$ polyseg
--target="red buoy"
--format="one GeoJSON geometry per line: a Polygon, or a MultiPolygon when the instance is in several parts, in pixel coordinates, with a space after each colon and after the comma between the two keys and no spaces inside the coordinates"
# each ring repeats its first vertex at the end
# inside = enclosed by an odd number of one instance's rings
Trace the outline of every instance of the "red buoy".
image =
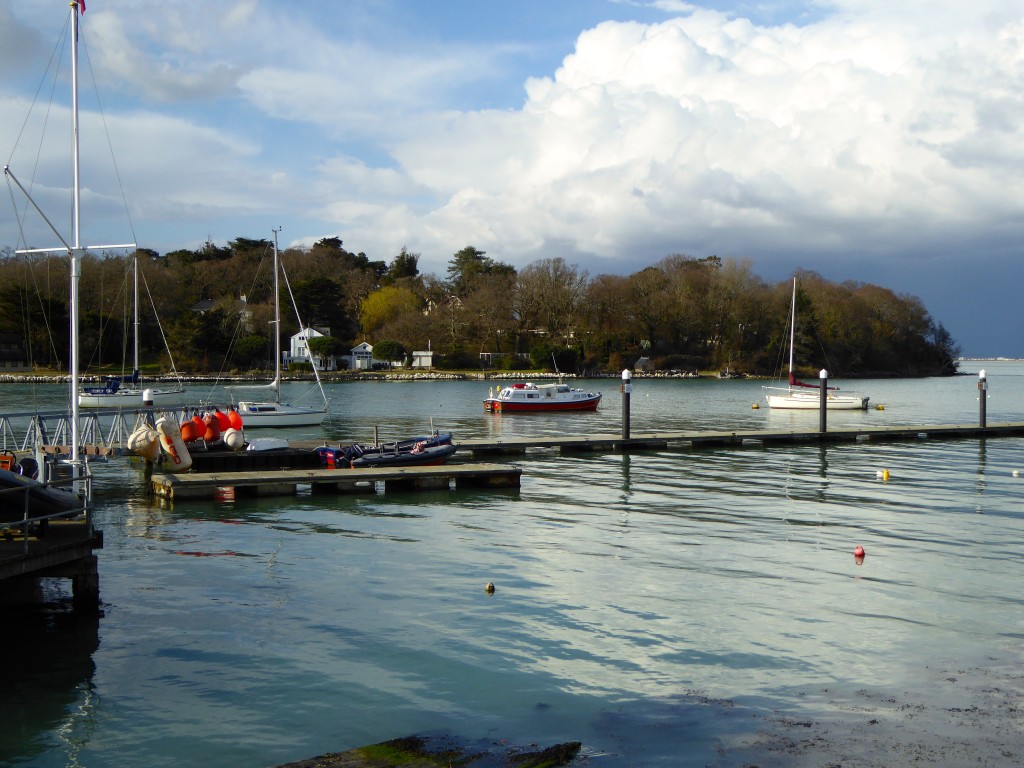
{"type": "Polygon", "coordinates": [[[239,430],[243,429],[243,422],[241,417],[233,407],[228,413],[229,423],[230,427],[239,430]]]}
{"type": "Polygon", "coordinates": [[[854,549],[854,553],[855,557],[864,557],[866,553],[863,547],[858,544],[854,549]]]}
{"type": "Polygon", "coordinates": [[[232,426],[229,416],[218,409],[215,409],[214,416],[216,417],[220,431],[223,432],[232,426]]]}
{"type": "Polygon", "coordinates": [[[221,433],[217,417],[213,414],[207,414],[204,418],[204,424],[205,428],[203,436],[206,442],[214,442],[221,439],[221,433]]]}
{"type": "Polygon", "coordinates": [[[180,432],[183,442],[188,443],[194,442],[199,436],[196,425],[190,420],[186,420],[181,425],[180,432]]]}

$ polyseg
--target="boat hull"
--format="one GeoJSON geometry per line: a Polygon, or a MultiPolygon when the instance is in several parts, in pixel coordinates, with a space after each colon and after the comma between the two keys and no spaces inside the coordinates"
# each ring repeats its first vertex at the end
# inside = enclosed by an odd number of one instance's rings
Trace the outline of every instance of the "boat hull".
{"type": "Polygon", "coordinates": [[[68,488],[50,486],[33,479],[5,469],[0,469],[0,490],[6,491],[0,498],[0,522],[15,522],[23,519],[25,511],[25,499],[26,493],[28,498],[28,514],[29,518],[83,509],[84,502],[68,488]]]}
{"type": "Polygon", "coordinates": [[[505,401],[494,398],[484,399],[484,407],[486,411],[495,412],[518,412],[522,413],[539,412],[588,411],[596,411],[601,399],[601,395],[583,400],[559,402],[541,402],[537,403],[505,401]]]}
{"type": "Polygon", "coordinates": [[[276,427],[287,426],[313,426],[320,425],[327,416],[326,408],[322,409],[304,408],[286,404],[239,402],[237,411],[242,420],[244,428],[276,427]]]}
{"type": "Polygon", "coordinates": [[[390,453],[384,451],[377,453],[369,452],[358,458],[352,460],[350,466],[356,468],[388,467],[403,466],[434,466],[441,465],[447,462],[448,458],[456,452],[457,448],[451,444],[442,444],[424,448],[421,452],[405,451],[390,453]]]}
{"type": "Polygon", "coordinates": [[[585,391],[561,383],[555,384],[547,384],[519,383],[501,388],[496,394],[491,390],[490,396],[483,400],[485,412],[520,412],[524,413],[537,412],[596,411],[602,397],[602,393],[585,391]]]}
{"type": "Polygon", "coordinates": [[[457,451],[457,447],[451,443],[451,434],[435,436],[405,440],[377,447],[354,444],[345,448],[332,448],[325,446],[315,450],[323,467],[334,469],[347,467],[358,468],[413,466],[431,466],[442,465],[457,451]]]}
{"type": "MultiPolygon", "coordinates": [[[[127,390],[120,390],[114,393],[95,393],[81,392],[78,396],[79,407],[92,408],[143,408],[143,389],[129,389],[127,390]]],[[[179,405],[185,403],[186,393],[184,389],[174,389],[172,390],[151,390],[152,401],[154,406],[179,405]]]]}
{"type": "MultiPolygon", "coordinates": [[[[777,393],[767,393],[766,398],[769,408],[783,410],[820,410],[820,393],[781,390],[777,393]]],[[[870,397],[851,394],[837,394],[829,393],[826,398],[826,410],[866,410],[870,397]]]]}

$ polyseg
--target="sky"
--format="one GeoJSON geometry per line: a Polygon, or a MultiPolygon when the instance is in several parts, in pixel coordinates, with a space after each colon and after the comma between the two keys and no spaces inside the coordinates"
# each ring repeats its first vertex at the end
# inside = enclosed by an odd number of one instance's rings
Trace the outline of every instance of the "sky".
{"type": "MultiPolygon", "coordinates": [[[[633,273],[673,254],[749,261],[753,272],[772,283],[803,268],[832,280],[874,283],[917,298],[969,356],[1024,357],[1021,301],[1024,273],[1024,9],[1018,0],[783,0],[683,2],[679,0],[449,0],[433,4],[418,0],[88,0],[81,24],[82,243],[134,242],[162,253],[245,237],[270,239],[279,226],[282,246],[309,245],[325,237],[340,237],[346,249],[388,263],[404,248],[420,255],[419,271],[445,277],[451,255],[469,244],[519,269],[539,259],[560,257],[591,275],[633,273]]],[[[0,0],[0,154],[58,228],[69,230],[69,63],[57,45],[70,16],[67,0],[0,0]]],[[[37,216],[17,217],[8,193],[0,206],[0,248],[57,244],[37,216]]]]}

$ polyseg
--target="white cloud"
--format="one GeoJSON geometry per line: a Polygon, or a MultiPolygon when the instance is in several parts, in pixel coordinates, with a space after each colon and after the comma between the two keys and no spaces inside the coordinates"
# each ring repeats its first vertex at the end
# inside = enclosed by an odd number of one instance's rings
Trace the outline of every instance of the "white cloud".
{"type": "Polygon", "coordinates": [[[964,227],[983,226],[1020,205],[1019,184],[1005,172],[1020,165],[1022,102],[1012,85],[1021,75],[1020,20],[955,13],[917,23],[887,5],[846,3],[843,16],[804,26],[763,27],[705,10],[658,24],[604,23],[580,35],[575,50],[552,77],[530,79],[521,111],[449,114],[425,123],[393,149],[402,171],[437,197],[436,207],[419,221],[439,239],[421,247],[446,255],[468,241],[520,264],[547,241],[573,242],[579,250],[612,259],[629,250],[658,247],[673,236],[680,251],[715,242],[741,256],[769,245],[774,250],[817,248],[894,252],[931,231],[938,242],[964,227]]]}
{"type": "MultiPolygon", "coordinates": [[[[311,242],[329,234],[376,259],[391,259],[403,245],[422,254],[421,269],[442,274],[452,253],[470,242],[500,260],[522,265],[539,256],[564,255],[597,274],[606,265],[641,267],[671,252],[751,257],[763,268],[771,259],[813,268],[873,258],[922,259],[963,252],[982,242],[1001,257],[1021,242],[1024,200],[1018,173],[1024,150],[1024,16],[1015,2],[996,0],[949,4],[928,1],[835,0],[804,4],[760,4],[758,13],[718,12],[672,0],[620,4],[649,19],[652,7],[673,15],[658,22],[620,21],[587,24],[555,71],[528,71],[513,54],[527,51],[530,31],[509,29],[505,37],[446,39],[392,27],[405,11],[401,3],[319,3],[297,9],[253,1],[164,4],[111,2],[88,11],[89,55],[101,74],[119,76],[127,105],[114,106],[117,158],[130,182],[131,201],[156,219],[170,211],[171,248],[195,239],[189,216],[210,222],[220,215],[227,238],[273,211],[291,239],[311,242]],[[520,100],[490,101],[488,85],[514,93],[499,77],[506,68],[518,76],[520,100]],[[756,23],[753,18],[781,18],[786,8],[791,23],[756,23]]],[[[38,37],[0,2],[0,43],[24,43],[38,37]]],[[[22,103],[4,99],[5,113],[23,115],[22,103]]],[[[12,145],[14,125],[0,125],[4,146],[12,145]]],[[[858,276],[853,266],[835,277],[858,276]]]]}

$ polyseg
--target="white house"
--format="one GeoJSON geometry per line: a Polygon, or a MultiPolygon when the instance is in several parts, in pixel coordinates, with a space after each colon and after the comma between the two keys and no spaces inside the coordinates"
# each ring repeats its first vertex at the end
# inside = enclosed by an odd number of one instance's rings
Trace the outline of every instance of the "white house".
{"type": "Polygon", "coordinates": [[[377,361],[373,359],[373,346],[366,342],[363,342],[350,350],[349,361],[349,366],[351,370],[370,370],[377,361]]]}
{"type": "Polygon", "coordinates": [[[433,353],[430,349],[423,351],[413,351],[411,354],[411,368],[416,369],[431,369],[433,365],[432,359],[433,353]]]}
{"type": "MultiPolygon", "coordinates": [[[[287,355],[284,362],[288,364],[293,362],[300,363],[309,363],[311,357],[308,346],[309,339],[323,337],[329,335],[329,329],[325,328],[321,330],[312,327],[308,327],[291,336],[287,355]]],[[[329,356],[317,356],[315,361],[318,370],[336,370],[338,364],[334,355],[329,356]]]]}

